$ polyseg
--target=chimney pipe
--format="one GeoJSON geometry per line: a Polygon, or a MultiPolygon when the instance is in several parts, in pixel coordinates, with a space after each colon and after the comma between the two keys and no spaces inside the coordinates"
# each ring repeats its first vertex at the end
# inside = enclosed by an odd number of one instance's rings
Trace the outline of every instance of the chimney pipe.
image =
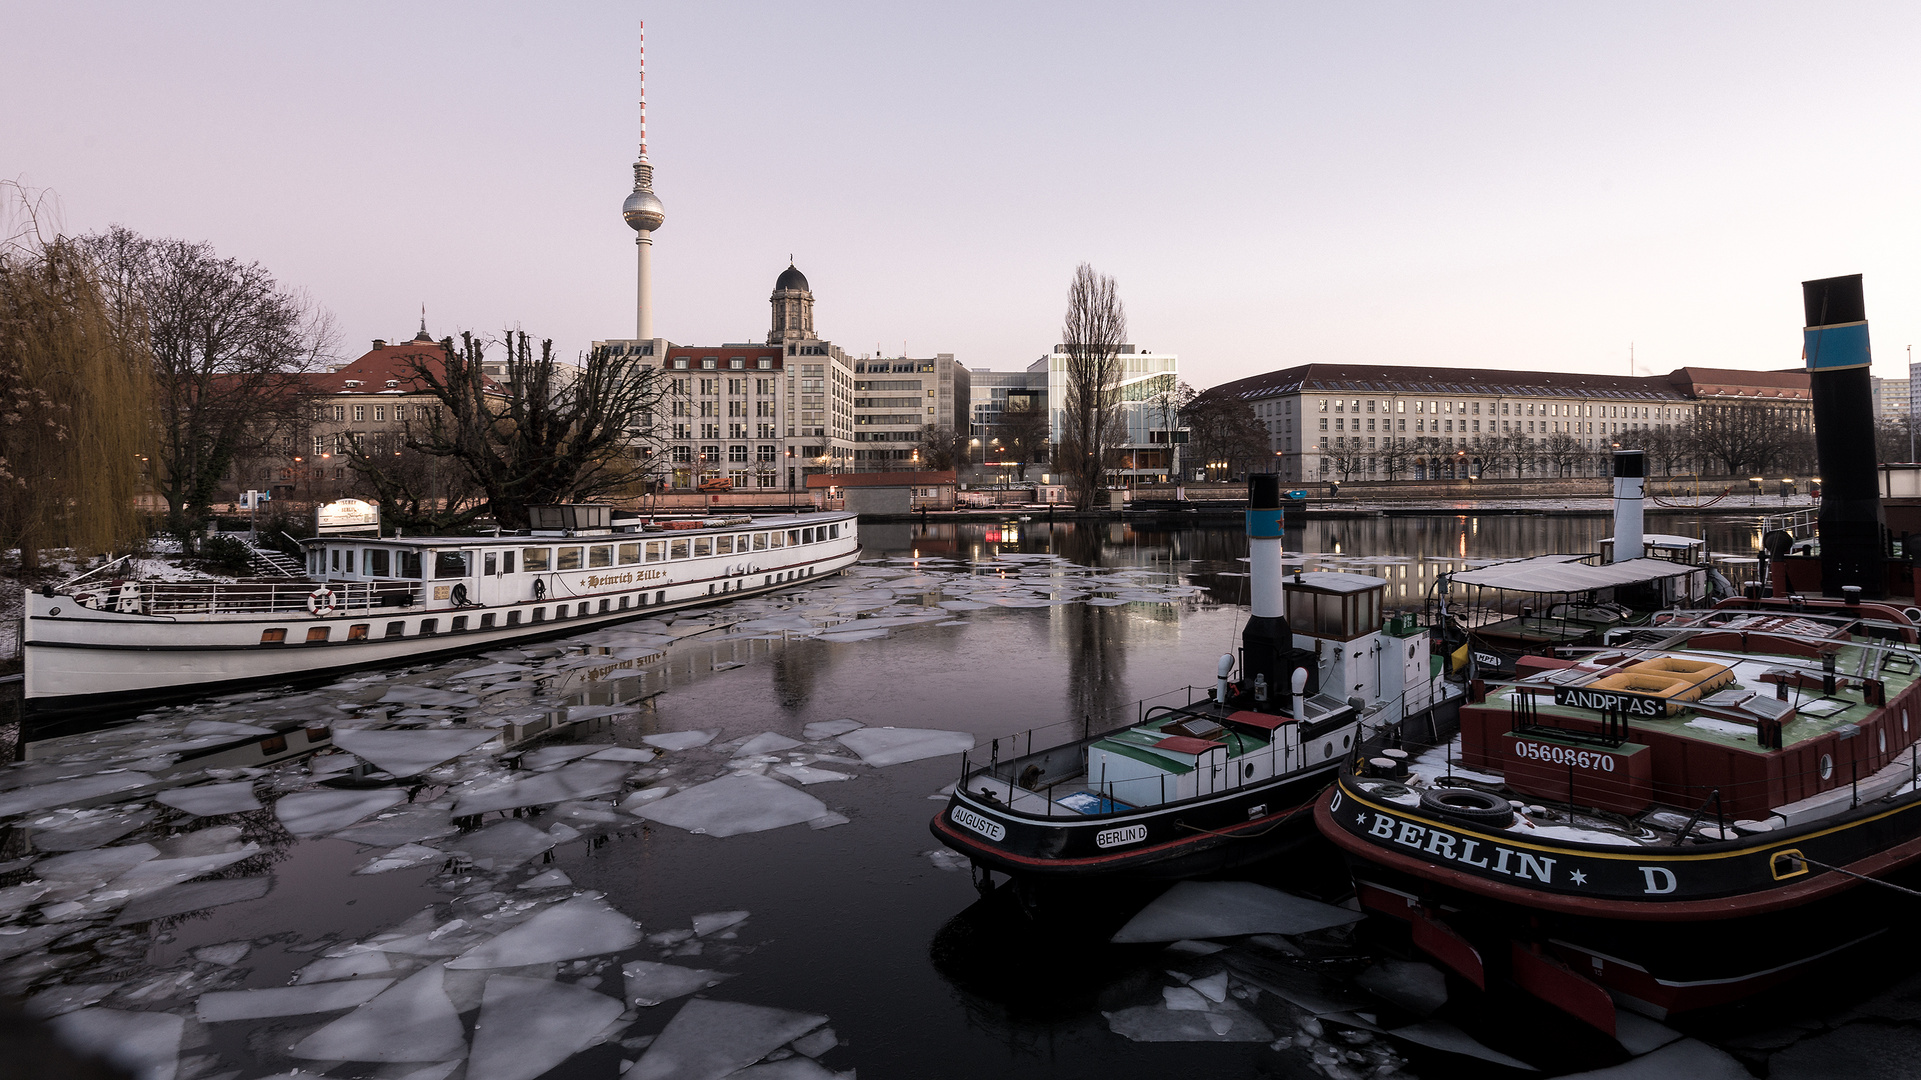
{"type": "Polygon", "coordinates": [[[383,339],[373,339],[372,345],[375,350],[386,348],[386,341],[383,339]]]}
{"type": "Polygon", "coordinates": [[[1285,612],[1282,542],[1284,527],[1279,475],[1269,473],[1249,477],[1249,501],[1246,521],[1249,549],[1250,616],[1243,630],[1242,687],[1264,684],[1273,689],[1268,702],[1255,702],[1253,707],[1265,711],[1273,706],[1279,689],[1287,680],[1285,660],[1294,643],[1285,612]]]}
{"type": "Polygon", "coordinates": [[[1640,450],[1616,450],[1613,457],[1614,491],[1614,530],[1611,562],[1621,562],[1642,557],[1644,553],[1643,536],[1643,494],[1645,470],[1645,453],[1640,450]]]}
{"type": "Polygon", "coordinates": [[[1869,365],[1871,359],[1861,275],[1851,275],[1803,282],[1805,363],[1810,374],[1816,446],[1823,489],[1819,517],[1822,594],[1838,598],[1846,586],[1859,586],[1864,600],[1887,597],[1883,516],[1877,473],[1877,457],[1872,424],[1873,407],[1869,365]]]}

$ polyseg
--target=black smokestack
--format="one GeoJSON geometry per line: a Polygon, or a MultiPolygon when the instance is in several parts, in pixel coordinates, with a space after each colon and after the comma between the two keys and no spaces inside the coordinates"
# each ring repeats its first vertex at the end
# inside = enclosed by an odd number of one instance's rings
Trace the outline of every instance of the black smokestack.
{"type": "Polygon", "coordinates": [[[1816,442],[1823,492],[1819,521],[1823,596],[1840,597],[1845,586],[1860,586],[1863,598],[1878,599],[1887,596],[1882,510],[1879,496],[1869,367],[1871,355],[1860,274],[1803,282],[1805,318],[1804,345],[1812,392],[1816,442]]]}

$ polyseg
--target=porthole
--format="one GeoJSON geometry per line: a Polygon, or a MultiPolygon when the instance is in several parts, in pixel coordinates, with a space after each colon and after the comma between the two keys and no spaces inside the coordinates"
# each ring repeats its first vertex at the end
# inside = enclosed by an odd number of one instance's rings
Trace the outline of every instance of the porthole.
{"type": "Polygon", "coordinates": [[[1343,737],[1342,744],[1344,749],[1348,748],[1351,744],[1351,735],[1344,735],[1343,737]]]}
{"type": "Polygon", "coordinates": [[[1254,767],[1251,763],[1244,765],[1244,778],[1251,778],[1254,774],[1254,767]]]}
{"type": "Polygon", "coordinates": [[[1330,742],[1324,743],[1323,750],[1323,754],[1324,758],[1331,758],[1333,754],[1333,744],[1330,742]]]}
{"type": "Polygon", "coordinates": [[[1819,775],[1821,780],[1828,780],[1833,776],[1834,768],[1833,757],[1829,754],[1823,754],[1820,759],[1819,766],[1819,775]]]}

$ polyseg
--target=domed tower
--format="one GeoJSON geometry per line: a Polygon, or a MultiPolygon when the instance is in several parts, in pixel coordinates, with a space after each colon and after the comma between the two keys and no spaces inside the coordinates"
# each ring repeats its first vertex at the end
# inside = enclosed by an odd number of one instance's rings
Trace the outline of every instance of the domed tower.
{"type": "Polygon", "coordinates": [[[806,278],[790,261],[789,267],[779,275],[770,298],[772,309],[772,322],[767,344],[779,344],[786,341],[815,338],[813,315],[814,300],[806,278]]]}
{"type": "Polygon", "coordinates": [[[639,154],[634,166],[634,188],[623,204],[622,212],[626,223],[637,233],[637,339],[648,340],[654,337],[651,302],[651,261],[652,233],[664,223],[664,208],[652,188],[653,168],[647,157],[645,129],[644,62],[644,25],[642,31],[640,77],[640,135],[639,154]]]}

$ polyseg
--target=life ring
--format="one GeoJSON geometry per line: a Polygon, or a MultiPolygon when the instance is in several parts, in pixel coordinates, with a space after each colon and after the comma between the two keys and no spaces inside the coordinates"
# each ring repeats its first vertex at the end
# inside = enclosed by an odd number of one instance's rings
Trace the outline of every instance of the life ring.
{"type": "Polygon", "coordinates": [[[1512,824],[1514,817],[1513,808],[1507,801],[1491,793],[1471,788],[1429,788],[1421,794],[1420,805],[1423,810],[1471,823],[1496,828],[1504,828],[1512,824]]]}
{"type": "Polygon", "coordinates": [[[307,605],[311,613],[317,616],[326,616],[336,609],[335,594],[331,589],[323,585],[312,591],[307,598],[307,605]]]}

